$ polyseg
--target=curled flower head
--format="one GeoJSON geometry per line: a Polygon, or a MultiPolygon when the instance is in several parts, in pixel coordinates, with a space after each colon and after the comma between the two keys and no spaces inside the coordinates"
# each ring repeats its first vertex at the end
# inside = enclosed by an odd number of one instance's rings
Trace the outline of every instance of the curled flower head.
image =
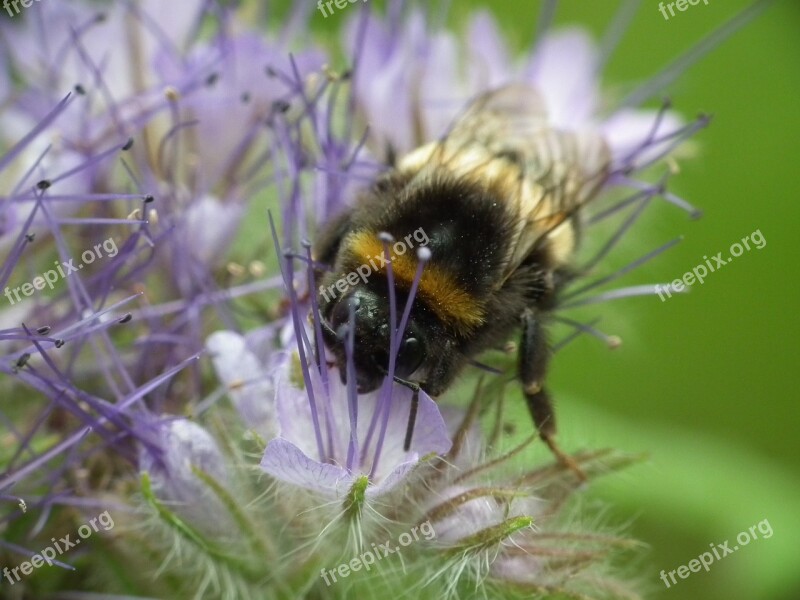
{"type": "Polygon", "coordinates": [[[212,480],[217,486],[228,487],[230,479],[224,459],[216,441],[203,427],[184,419],[154,421],[152,429],[148,434],[158,441],[156,451],[146,447],[139,448],[139,469],[149,477],[152,492],[159,500],[171,507],[173,511],[199,526],[210,529],[219,533],[230,529],[231,523],[218,518],[209,522],[206,517],[209,513],[224,516],[224,510],[218,498],[212,495],[207,480],[212,480]]]}
{"type": "MultiPolygon", "coordinates": [[[[77,2],[30,6],[22,20],[0,22],[1,65],[0,146],[0,290],[5,291],[0,309],[0,367],[7,384],[28,398],[30,422],[11,429],[9,440],[19,445],[4,456],[0,493],[43,490],[33,507],[49,511],[52,503],[75,492],[64,483],[64,473],[76,469],[87,478],[86,462],[123,461],[131,468],[139,463],[136,447],[154,458],[164,449],[153,436],[155,415],[184,407],[201,386],[199,370],[191,369],[203,347],[205,321],[211,310],[227,311],[233,288],[217,283],[221,263],[244,213],[243,204],[267,185],[273,115],[297,97],[297,89],[274,74],[290,71],[301,80],[324,61],[314,47],[290,57],[284,45],[292,40],[238,34],[230,9],[190,1],[166,15],[155,3],[123,3],[99,14],[96,4],[77,2]],[[255,63],[259,64],[258,82],[250,74],[255,63]],[[237,128],[228,126],[227,118],[235,113],[237,128]],[[205,127],[202,140],[194,134],[205,127]]],[[[256,270],[239,294],[246,295],[276,286],[256,270]]]]}

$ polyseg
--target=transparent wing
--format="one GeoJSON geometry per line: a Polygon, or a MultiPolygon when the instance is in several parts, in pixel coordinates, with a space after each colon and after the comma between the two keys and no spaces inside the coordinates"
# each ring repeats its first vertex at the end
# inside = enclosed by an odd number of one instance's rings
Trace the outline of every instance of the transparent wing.
{"type": "Polygon", "coordinates": [[[455,176],[481,181],[501,191],[509,210],[515,211],[518,224],[506,261],[505,278],[513,272],[537,244],[558,233],[561,226],[584,204],[593,196],[605,180],[610,162],[610,154],[604,140],[597,134],[554,129],[549,122],[543,100],[534,88],[515,83],[486,93],[473,100],[441,140],[423,147],[404,158],[399,167],[422,172],[445,168],[455,176]]]}

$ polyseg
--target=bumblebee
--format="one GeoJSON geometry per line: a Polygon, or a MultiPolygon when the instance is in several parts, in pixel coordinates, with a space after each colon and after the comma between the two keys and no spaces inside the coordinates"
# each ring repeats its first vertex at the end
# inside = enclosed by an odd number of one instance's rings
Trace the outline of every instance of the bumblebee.
{"type": "MultiPolygon", "coordinates": [[[[322,231],[313,253],[315,260],[332,268],[321,275],[318,302],[323,338],[345,382],[346,364],[345,339],[352,332],[355,342],[353,356],[358,393],[376,390],[388,374],[390,335],[390,304],[387,266],[373,260],[387,249],[386,239],[403,240],[422,229],[430,255],[418,279],[416,294],[396,358],[395,381],[438,398],[450,386],[463,367],[485,350],[501,347],[515,331],[520,330],[517,370],[536,430],[558,459],[582,476],[577,466],[557,447],[553,404],[543,384],[548,362],[547,317],[565,284],[575,275],[570,267],[580,236],[580,209],[599,193],[610,172],[611,154],[600,135],[556,129],[548,120],[542,97],[531,87],[515,84],[489,91],[473,100],[444,136],[405,155],[358,198],[353,208],[343,213],[322,231]],[[367,263],[376,268],[347,286],[335,286],[367,263]]],[[[419,258],[414,251],[389,255],[397,305],[402,311],[418,272],[419,258]]],[[[412,402],[405,448],[409,449],[416,411],[416,393],[412,402]]]]}

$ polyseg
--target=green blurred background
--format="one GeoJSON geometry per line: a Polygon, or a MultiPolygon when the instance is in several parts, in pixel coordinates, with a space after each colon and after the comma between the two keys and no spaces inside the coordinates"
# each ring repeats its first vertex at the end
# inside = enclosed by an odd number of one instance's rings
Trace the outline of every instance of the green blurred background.
{"type": "MultiPolygon", "coordinates": [[[[713,124],[697,136],[696,156],[680,161],[681,173],[672,179],[671,189],[704,210],[704,218],[694,221],[678,210],[663,204],[650,211],[609,263],[620,266],[680,234],[684,242],[620,281],[626,284],[671,281],[718,252],[760,228],[767,245],[743,254],[685,294],[662,303],[657,297],[636,298],[592,307],[581,315],[602,317],[601,329],[622,336],[624,344],[612,352],[586,335],[555,356],[549,385],[557,398],[561,443],[568,448],[612,446],[625,451],[650,453],[648,462],[601,481],[585,495],[587,506],[598,498],[612,505],[610,520],[631,523],[631,534],[649,545],[635,569],[652,598],[778,600],[800,599],[800,515],[800,495],[797,391],[792,384],[797,355],[800,264],[798,260],[798,177],[795,165],[800,129],[800,2],[781,1],[690,70],[666,91],[676,109],[690,118],[701,111],[714,114],[713,124]],[[770,539],[760,539],[667,589],[658,577],[661,570],[673,570],[727,539],[733,548],[737,534],[766,519],[774,532],[770,539]]],[[[711,0],[664,20],[655,1],[644,1],[606,71],[604,86],[626,85],[642,80],[750,4],[745,0],[711,0]]],[[[529,0],[449,2],[450,21],[458,28],[477,7],[496,14],[512,48],[521,51],[531,43],[541,2],[529,0]]],[[[581,24],[599,37],[620,3],[605,0],[560,2],[556,24],[581,24]]],[[[311,19],[319,36],[330,39],[350,15],[344,10],[326,19],[311,19]]],[[[508,411],[521,422],[528,418],[522,402],[511,402],[508,411]]],[[[536,447],[525,460],[543,459],[546,452],[536,447]]]]}

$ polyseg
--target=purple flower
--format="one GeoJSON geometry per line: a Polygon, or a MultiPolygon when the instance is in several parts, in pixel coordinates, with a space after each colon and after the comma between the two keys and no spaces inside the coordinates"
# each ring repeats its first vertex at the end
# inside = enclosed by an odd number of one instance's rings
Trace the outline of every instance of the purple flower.
{"type": "Polygon", "coordinates": [[[266,347],[253,347],[252,336],[248,339],[234,332],[228,331],[217,331],[206,340],[206,347],[211,356],[216,374],[225,387],[228,394],[246,426],[266,440],[276,436],[277,424],[275,403],[276,385],[273,373],[289,359],[285,353],[270,352],[265,365],[258,358],[257,350],[268,351],[266,347]]]}
{"type": "Polygon", "coordinates": [[[226,511],[223,504],[213,491],[207,479],[224,488],[230,485],[228,467],[214,437],[200,425],[184,419],[165,418],[156,420],[148,427],[150,435],[158,441],[158,451],[154,452],[146,447],[139,447],[139,469],[148,475],[155,496],[177,514],[204,529],[219,533],[230,530],[232,523],[226,518],[226,511]],[[211,520],[207,519],[209,514],[216,516],[211,520]]]}
{"type": "Polygon", "coordinates": [[[369,123],[371,136],[378,146],[390,144],[397,152],[403,153],[444,134],[460,109],[481,92],[513,82],[530,84],[541,94],[551,127],[581,133],[600,134],[608,145],[614,160],[614,170],[630,170],[676,147],[690,133],[681,131],[682,120],[676,113],[623,107],[609,109],[601,104],[600,76],[603,58],[587,32],[577,28],[548,32],[529,55],[522,56],[515,64],[494,21],[487,13],[478,13],[472,17],[465,37],[460,41],[450,32],[429,33],[422,12],[412,11],[408,18],[402,20],[395,15],[384,20],[372,15],[351,19],[345,45],[359,56],[359,66],[354,75],[354,88],[357,105],[369,123]],[[391,120],[381,117],[392,113],[391,120]]]}
{"type": "Polygon", "coordinates": [[[277,479],[329,497],[345,496],[362,476],[369,478],[366,497],[376,497],[389,491],[407,476],[421,459],[431,454],[445,454],[450,446],[448,431],[436,405],[424,392],[420,394],[416,426],[410,451],[403,450],[409,415],[411,391],[398,386],[390,391],[387,387],[357,398],[357,414],[352,421],[350,410],[353,406],[347,385],[341,383],[338,372],[334,369],[327,371],[325,383],[315,368],[306,368],[312,389],[310,393],[302,374],[297,353],[290,350],[274,351],[267,355],[265,366],[261,365],[244,338],[232,332],[221,331],[212,335],[207,342],[217,372],[245,423],[269,441],[261,466],[268,473],[277,479]]]}
{"type": "MultiPolygon", "coordinates": [[[[143,472],[142,497],[157,509],[147,524],[162,535],[131,558],[131,578],[141,596],[201,597],[328,596],[314,580],[320,568],[335,566],[349,548],[361,549],[426,523],[436,535],[404,550],[403,560],[437,596],[457,595],[463,587],[587,598],[637,597],[613,572],[610,551],[629,547],[630,541],[602,532],[566,508],[578,483],[559,463],[534,467],[515,459],[535,438],[509,451],[499,450],[503,412],[485,409],[502,405],[502,379],[494,378],[462,409],[421,393],[410,448],[404,451],[414,394],[388,376],[378,391],[357,395],[354,379],[330,367],[318,325],[315,272],[308,241],[385,169],[384,159],[441,137],[470,98],[514,81],[536,88],[551,127],[575,133],[586,161],[611,157],[606,187],[584,216],[587,228],[628,211],[622,226],[584,268],[592,272],[655,197],[695,214],[693,207],[667,190],[668,163],[708,118],[686,122],[666,103],[656,111],[640,108],[714,43],[704,46],[610,105],[599,83],[610,46],[600,51],[583,30],[545,31],[531,50],[514,59],[489,13],[474,14],[462,36],[432,25],[427,13],[394,2],[382,18],[357,2],[343,38],[349,65],[341,69],[308,39],[307,20],[312,6],[298,2],[281,33],[266,34],[251,21],[264,7],[189,0],[168,5],[147,0],[102,5],[87,1],[34,3],[17,22],[0,24],[0,143],[0,162],[0,290],[12,295],[55,264],[66,266],[109,239],[119,251],[61,276],[51,287],[0,305],[0,371],[10,382],[12,404],[0,405],[0,420],[7,429],[0,497],[9,511],[0,516],[3,551],[31,556],[5,534],[24,514],[39,513],[34,534],[49,526],[60,506],[115,498],[120,505],[141,503],[132,490],[137,468],[143,472]],[[282,276],[265,274],[265,202],[271,203],[283,226],[276,247],[282,276]],[[161,552],[168,577],[150,582],[151,557],[161,552]],[[210,362],[221,385],[213,386],[205,368],[210,362]]],[[[653,292],[652,285],[617,289],[586,296],[665,250],[669,243],[618,271],[587,282],[580,277],[561,299],[556,320],[614,345],[616,339],[559,314],[575,306],[653,292]]],[[[621,468],[632,459],[609,451],[580,452],[573,457],[590,478],[621,468]]],[[[351,579],[353,595],[369,594],[383,581],[390,592],[401,577],[387,566],[379,578],[351,579]]],[[[352,358],[357,342],[349,329],[344,349],[352,358]]],[[[716,35],[717,42],[741,24],[741,20],[716,35]]]]}
{"type": "MultiPolygon", "coordinates": [[[[604,118],[600,103],[599,72],[602,58],[587,34],[578,29],[546,34],[530,55],[522,57],[518,65],[509,67],[508,52],[491,18],[483,12],[474,18],[463,44],[450,32],[430,32],[422,12],[412,10],[405,20],[394,11],[384,20],[365,11],[351,19],[345,43],[354,57],[352,94],[355,108],[370,125],[366,145],[376,149],[385,144],[402,153],[443,134],[468,99],[490,86],[523,81],[538,90],[551,127],[574,132],[588,172],[596,171],[610,156],[611,164],[607,187],[639,187],[623,207],[635,202],[645,206],[652,196],[664,194],[663,185],[632,180],[632,174],[677,147],[695,128],[682,128],[679,118],[663,111],[641,112],[623,108],[604,118]],[[476,62],[458,61],[459,56],[481,58],[476,62]],[[456,68],[437,68],[456,61],[456,68]]],[[[317,321],[316,307],[296,300],[315,288],[310,278],[294,273],[290,262],[285,273],[296,332],[292,345],[299,347],[303,384],[296,371],[292,380],[293,360],[285,361],[268,376],[275,391],[275,405],[280,422],[279,440],[270,442],[262,466],[275,477],[335,496],[350,488],[358,474],[368,475],[376,493],[388,491],[386,482],[394,486],[397,480],[384,469],[382,453],[386,439],[390,448],[399,448],[404,410],[399,410],[397,399],[387,403],[389,385],[377,393],[359,397],[339,384],[338,374],[330,372],[319,356],[317,365],[309,358],[322,347],[319,332],[298,327],[308,310],[317,321]],[[378,421],[384,422],[380,437],[373,435],[378,421]]],[[[306,105],[307,116],[315,125],[319,164],[329,164],[332,155],[340,159],[361,149],[349,124],[344,137],[332,142],[330,114],[319,94],[306,105]]],[[[302,184],[293,185],[290,207],[283,211],[286,244],[306,235],[307,222],[318,215],[300,200],[302,184]]],[[[308,167],[305,152],[289,156],[290,171],[297,177],[308,167]]],[[[400,453],[392,453],[390,464],[408,474],[411,463],[400,453]]],[[[649,285],[612,291],[617,297],[653,292],[649,285]]],[[[445,427],[433,403],[422,395],[421,409],[437,415],[437,429],[445,427]]],[[[323,215],[331,214],[330,205],[341,204],[342,186],[329,195],[323,215]]],[[[439,440],[422,438],[422,451],[443,451],[439,440]]],[[[571,304],[594,301],[578,296],[591,287],[577,289],[571,304]]],[[[343,177],[352,176],[354,162],[339,166],[343,177]]],[[[672,203],[686,204],[665,194],[672,203]]]]}
{"type": "Polygon", "coordinates": [[[420,396],[413,439],[409,451],[403,451],[412,392],[404,388],[393,389],[390,402],[387,388],[357,397],[358,407],[355,428],[350,418],[347,386],[341,383],[335,369],[328,374],[328,393],[318,376],[311,370],[314,397],[320,409],[316,423],[311,410],[308,391],[293,384],[290,371],[291,365],[287,362],[276,376],[276,398],[280,429],[279,438],[270,441],[261,464],[262,468],[276,479],[304,487],[325,496],[341,497],[348,493],[361,476],[368,476],[367,497],[377,497],[388,492],[408,475],[421,459],[431,454],[441,455],[447,452],[451,445],[446,426],[434,401],[423,392],[420,396]],[[322,453],[317,443],[318,438],[322,445],[322,453]]]}
{"type": "Polygon", "coordinates": [[[130,439],[157,457],[160,450],[148,429],[157,415],[192,403],[201,391],[200,370],[190,367],[203,349],[206,317],[215,313],[230,321],[232,299],[263,292],[279,284],[255,270],[253,280],[230,286],[218,279],[250,199],[270,185],[272,158],[278,144],[274,119],[302,96],[307,79],[326,59],[313,47],[290,56],[286,47],[294,41],[287,31],[279,40],[242,32],[234,11],[187,0],[178,11],[149,2],[116,5],[101,15],[91,2],[36,4],[26,10],[24,21],[0,23],[0,97],[0,146],[11,150],[0,158],[0,290],[9,292],[0,309],[0,371],[13,378],[14,389],[26,397],[28,423],[10,428],[19,444],[0,482],[0,491],[53,487],[68,470],[109,447],[130,465],[138,462],[130,439]],[[114,242],[116,252],[83,265],[83,255],[106,242],[114,242]],[[55,279],[49,287],[23,293],[51,270],[55,279]],[[216,28],[202,25],[204,20],[215,20],[216,28]]]}

